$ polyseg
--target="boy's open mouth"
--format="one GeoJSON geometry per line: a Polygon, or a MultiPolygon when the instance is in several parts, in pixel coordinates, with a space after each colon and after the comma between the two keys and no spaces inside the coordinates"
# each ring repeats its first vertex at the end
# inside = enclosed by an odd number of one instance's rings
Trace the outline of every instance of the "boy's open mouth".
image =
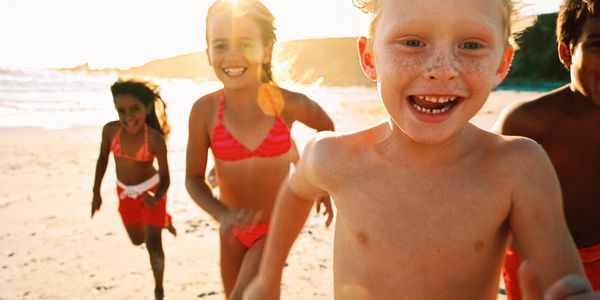
{"type": "Polygon", "coordinates": [[[458,103],[459,97],[455,96],[419,96],[413,95],[409,96],[409,100],[412,106],[417,110],[424,113],[433,114],[440,114],[444,113],[448,111],[454,106],[458,103]]]}
{"type": "Polygon", "coordinates": [[[229,76],[238,76],[243,74],[247,69],[248,68],[240,67],[237,67],[233,68],[224,68],[222,69],[225,74],[229,76]]]}

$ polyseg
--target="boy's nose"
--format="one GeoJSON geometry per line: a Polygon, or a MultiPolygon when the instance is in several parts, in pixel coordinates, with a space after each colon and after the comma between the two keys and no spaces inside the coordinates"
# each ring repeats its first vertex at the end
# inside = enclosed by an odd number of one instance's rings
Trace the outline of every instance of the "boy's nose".
{"type": "Polygon", "coordinates": [[[445,51],[438,51],[431,56],[427,62],[425,66],[424,76],[428,79],[433,80],[450,80],[455,78],[458,74],[458,72],[455,64],[455,60],[452,54],[445,51]]]}

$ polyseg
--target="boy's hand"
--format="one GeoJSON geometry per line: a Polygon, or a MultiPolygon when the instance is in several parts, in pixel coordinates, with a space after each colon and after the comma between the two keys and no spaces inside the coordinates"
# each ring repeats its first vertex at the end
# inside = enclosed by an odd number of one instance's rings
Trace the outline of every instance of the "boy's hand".
{"type": "Polygon", "coordinates": [[[102,199],[100,195],[94,193],[94,194],[91,207],[91,217],[92,219],[95,213],[95,212],[99,210],[102,204],[102,199]]]}
{"type": "Polygon", "coordinates": [[[600,300],[600,292],[594,292],[591,288],[587,279],[580,275],[569,275],[555,281],[544,293],[541,280],[540,271],[535,263],[526,260],[521,265],[519,269],[519,278],[523,299],[530,300],[560,300],[564,299],[581,300],[600,300]]]}
{"type": "Polygon", "coordinates": [[[319,214],[321,209],[322,204],[325,208],[323,214],[323,215],[327,215],[327,219],[325,224],[327,228],[328,227],[329,227],[334,217],[334,212],[332,207],[331,200],[329,196],[325,197],[323,197],[317,200],[316,208],[317,214],[319,214]]]}
{"type": "Polygon", "coordinates": [[[274,300],[279,299],[280,292],[279,289],[279,284],[275,284],[272,289],[268,288],[269,285],[264,283],[264,282],[259,275],[253,280],[251,281],[249,285],[245,288],[242,299],[245,300],[274,300]]]}

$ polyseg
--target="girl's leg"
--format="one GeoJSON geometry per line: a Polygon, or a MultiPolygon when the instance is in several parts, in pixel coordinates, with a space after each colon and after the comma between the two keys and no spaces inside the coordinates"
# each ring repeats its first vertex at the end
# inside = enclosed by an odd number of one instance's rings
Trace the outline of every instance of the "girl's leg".
{"type": "Polygon", "coordinates": [[[136,224],[126,225],[125,227],[129,237],[132,243],[137,246],[143,244],[145,240],[145,232],[143,223],[140,223],[136,224]]]}
{"type": "Polygon", "coordinates": [[[237,300],[242,298],[244,291],[246,287],[255,276],[257,274],[265,244],[266,238],[262,238],[253,244],[251,248],[247,250],[242,262],[236,282],[230,297],[227,299],[233,300],[237,300]]]}
{"type": "Polygon", "coordinates": [[[247,249],[230,233],[220,233],[220,256],[221,274],[226,297],[229,298],[236,282],[242,261],[247,249]]]}
{"type": "Polygon", "coordinates": [[[145,226],[145,233],[146,231],[145,237],[146,247],[148,251],[151,265],[155,281],[155,299],[163,299],[164,295],[163,282],[164,269],[165,263],[165,259],[163,250],[162,245],[162,238],[161,236],[162,228],[157,227],[153,226],[145,226]]]}

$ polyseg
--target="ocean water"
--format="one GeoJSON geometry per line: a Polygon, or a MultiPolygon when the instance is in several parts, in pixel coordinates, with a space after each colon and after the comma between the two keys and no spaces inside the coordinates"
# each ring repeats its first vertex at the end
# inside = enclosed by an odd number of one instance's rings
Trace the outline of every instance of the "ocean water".
{"type": "MultiPolygon", "coordinates": [[[[100,128],[106,123],[117,118],[110,92],[110,85],[119,78],[117,74],[90,74],[83,72],[63,72],[45,69],[0,69],[0,128],[21,127],[35,127],[49,129],[69,128],[83,126],[100,128]]],[[[338,131],[350,131],[375,123],[385,117],[385,110],[378,99],[375,87],[331,87],[321,86],[317,83],[310,85],[281,84],[284,88],[303,93],[320,104],[333,119],[338,131]]],[[[187,123],[191,106],[198,98],[221,87],[221,83],[217,81],[197,81],[185,79],[141,78],[152,81],[160,86],[161,94],[167,105],[168,116],[172,129],[170,141],[179,148],[183,147],[187,140],[187,123]]],[[[501,108],[511,102],[534,98],[542,92],[555,87],[555,85],[532,91],[526,86],[522,88],[515,86],[509,91],[507,86],[495,91],[477,116],[473,119],[474,123],[488,129],[501,108]]],[[[301,146],[313,131],[298,123],[291,131],[301,146]]]]}
{"type": "MultiPolygon", "coordinates": [[[[118,78],[118,74],[90,74],[83,72],[66,72],[44,69],[0,69],[0,128],[23,127],[35,127],[49,129],[59,129],[83,126],[100,128],[106,123],[117,118],[109,88],[118,78]]],[[[365,87],[322,87],[317,84],[300,86],[291,84],[282,84],[282,86],[305,94],[320,104],[332,117],[338,128],[350,130],[370,122],[375,122],[383,116],[384,111],[376,97],[376,89],[365,87]],[[358,123],[357,116],[361,119],[358,123]]],[[[187,123],[191,106],[198,98],[221,87],[221,83],[213,81],[197,81],[184,79],[142,78],[158,84],[161,89],[161,95],[166,102],[169,121],[172,126],[170,141],[180,148],[187,140],[187,123]]],[[[300,124],[294,126],[293,133],[302,142],[304,137],[309,135],[313,132],[300,124]]]]}

